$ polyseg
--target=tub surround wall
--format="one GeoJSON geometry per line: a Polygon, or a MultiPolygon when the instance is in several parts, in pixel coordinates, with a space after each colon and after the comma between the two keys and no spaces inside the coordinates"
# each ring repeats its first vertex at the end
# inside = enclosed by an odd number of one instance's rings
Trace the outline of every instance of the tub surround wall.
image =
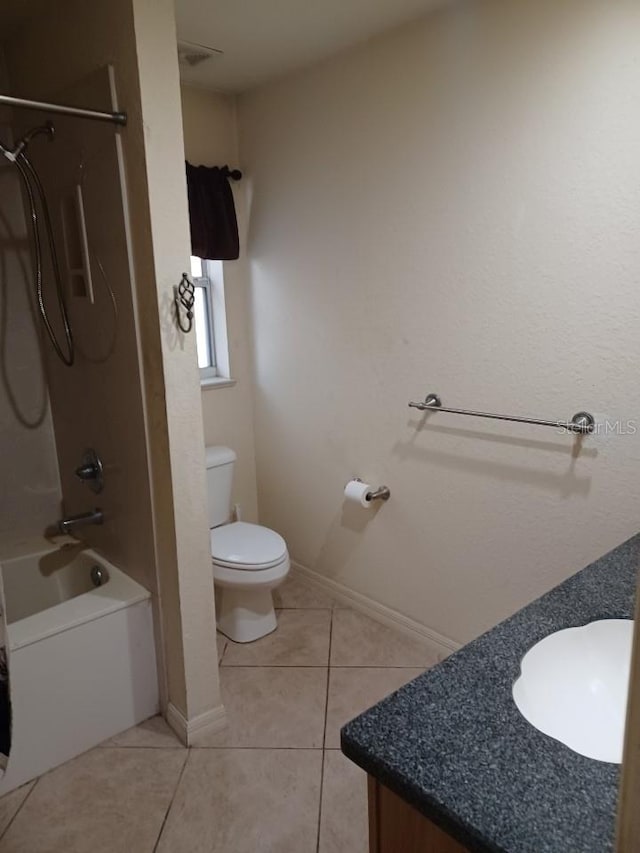
{"type": "MultiPolygon", "coordinates": [[[[237,453],[233,501],[241,504],[243,519],[257,522],[257,502],[253,402],[253,371],[248,298],[248,268],[246,256],[246,194],[244,182],[232,182],[241,243],[241,254],[238,260],[223,263],[230,366],[235,385],[228,388],[203,388],[202,403],[205,441],[207,445],[231,446],[237,453]]],[[[181,89],[183,127],[186,159],[193,164],[210,166],[227,164],[232,168],[239,167],[235,97],[183,85],[181,89]]]]}
{"type": "MultiPolygon", "coordinates": [[[[65,513],[71,514],[102,506],[108,519],[104,527],[83,527],[80,534],[149,590],[157,591],[149,482],[146,462],[144,420],[133,308],[134,295],[130,281],[121,195],[110,193],[104,201],[104,217],[115,222],[116,235],[96,227],[95,215],[88,218],[87,227],[92,249],[104,257],[105,269],[119,307],[115,350],[101,363],[91,363],[78,352],[76,365],[67,369],[56,358],[47,339],[42,345],[50,376],[54,420],[60,440],[59,452],[65,513]],[[102,454],[106,467],[104,492],[96,497],[73,477],[84,447],[93,445],[102,454]]],[[[132,12],[123,1],[116,16],[114,7],[99,2],[91,11],[80,2],[64,2],[30,22],[6,44],[6,54],[14,93],[54,99],[58,92],[72,92],[79,82],[113,58],[124,60],[116,70],[116,84],[121,101],[130,105],[134,80],[128,80],[123,68],[135,70],[132,12]],[[72,49],[78,27],[87,26],[82,50],[72,49]],[[121,18],[117,27],[108,21],[111,15],[121,18]],[[129,46],[125,36],[127,19],[131,30],[129,46]],[[43,62],[31,62],[33,55],[42,56],[43,62]]],[[[109,168],[103,181],[114,183],[117,176],[113,127],[60,118],[67,140],[73,139],[73,154],[82,146],[100,145],[109,156],[109,168]]],[[[94,356],[93,338],[99,339],[98,352],[105,352],[101,332],[112,320],[111,312],[84,310],[79,316],[73,299],[68,302],[81,349],[94,356]]],[[[45,190],[57,170],[71,170],[77,157],[65,156],[70,149],[57,141],[46,147],[38,140],[30,148],[36,165],[44,168],[45,190]]],[[[92,214],[103,184],[90,152],[88,184],[88,214],[92,214]]],[[[34,121],[31,113],[16,111],[15,119],[22,127],[34,121]]],[[[97,287],[101,285],[94,256],[93,270],[97,287]]],[[[104,95],[100,88],[92,97],[103,101],[104,95]]],[[[87,93],[75,96],[86,101],[87,93]]]]}
{"type": "MultiPolygon", "coordinates": [[[[107,397],[98,410],[92,408],[77,424],[61,411],[67,433],[61,467],[68,476],[87,443],[96,441],[102,427],[111,449],[109,483],[98,502],[110,513],[106,523],[118,536],[90,527],[82,531],[89,543],[102,548],[107,557],[153,591],[162,617],[155,625],[165,653],[166,689],[163,699],[186,722],[221,713],[217,676],[213,587],[208,550],[199,385],[196,366],[194,337],[177,337],[171,316],[172,288],[188,265],[188,229],[173,5],[167,0],[121,0],[88,4],[76,0],[65,0],[33,19],[5,48],[15,94],[50,99],[108,63],[113,63],[119,102],[129,115],[129,124],[121,133],[126,171],[135,281],[118,293],[120,318],[118,352],[101,367],[109,375],[100,388],[107,397]],[[109,411],[108,424],[92,422],[105,409],[109,411]]],[[[68,396],[76,394],[76,408],[84,401],[83,372],[75,369],[64,372],[68,396]]],[[[65,504],[81,499],[65,478],[65,504]]],[[[95,502],[83,493],[84,510],[95,502]]],[[[105,134],[114,135],[113,127],[100,127],[105,134]]]]}
{"type": "MultiPolygon", "coordinates": [[[[78,529],[77,534],[101,550],[149,590],[157,589],[147,463],[144,414],[138,358],[133,285],[125,201],[126,187],[119,182],[118,138],[111,127],[59,116],[56,120],[56,138],[52,144],[34,144],[30,153],[47,191],[58,249],[63,254],[64,234],[59,211],[78,179],[79,151],[83,162],[82,192],[91,264],[94,302],[73,295],[67,298],[75,341],[76,359],[72,368],[65,367],[55,356],[48,338],[43,338],[57,440],[65,515],[81,513],[100,505],[105,514],[105,525],[78,529]],[[97,448],[104,465],[104,491],[95,496],[75,474],[85,447],[97,448]],[[116,320],[108,287],[112,290],[117,306],[116,320]]],[[[110,106],[109,77],[107,69],[103,69],[64,89],[59,100],[110,106]]],[[[50,318],[62,339],[53,297],[48,300],[50,318]]]]}
{"type": "MultiPolygon", "coordinates": [[[[36,309],[31,260],[27,239],[27,227],[17,170],[4,159],[0,165],[0,197],[2,201],[2,214],[0,221],[0,391],[0,542],[28,537],[41,531],[57,517],[60,511],[61,495],[54,434],[44,367],[41,356],[39,316],[36,309]]],[[[11,138],[10,111],[0,109],[0,139],[6,141],[11,138]]],[[[8,87],[3,57],[0,52],[0,90],[6,91],[8,87]]]]}
{"type": "Polygon", "coordinates": [[[457,3],[315,67],[239,97],[240,156],[252,202],[249,227],[256,376],[255,420],[260,521],[284,534],[294,560],[457,641],[468,641],[636,531],[640,496],[640,434],[624,423],[640,410],[637,364],[640,360],[637,222],[640,218],[637,152],[640,148],[638,34],[640,10],[636,2],[486,0],[457,3]],[[541,428],[413,412],[406,403],[434,391],[449,405],[543,417],[569,417],[581,407],[620,423],[619,431],[579,440],[541,428]],[[343,484],[354,475],[391,486],[391,501],[368,514],[343,507],[343,484]]]}

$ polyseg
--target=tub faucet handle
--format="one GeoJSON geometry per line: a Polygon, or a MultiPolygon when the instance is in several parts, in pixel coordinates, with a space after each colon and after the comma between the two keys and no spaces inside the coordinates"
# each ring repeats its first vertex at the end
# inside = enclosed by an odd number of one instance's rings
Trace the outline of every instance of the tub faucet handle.
{"type": "Polygon", "coordinates": [[[76,468],[75,473],[78,478],[87,484],[92,491],[97,494],[103,490],[104,486],[104,478],[102,462],[98,454],[93,448],[89,448],[85,452],[82,458],[80,466],[76,468]]]}

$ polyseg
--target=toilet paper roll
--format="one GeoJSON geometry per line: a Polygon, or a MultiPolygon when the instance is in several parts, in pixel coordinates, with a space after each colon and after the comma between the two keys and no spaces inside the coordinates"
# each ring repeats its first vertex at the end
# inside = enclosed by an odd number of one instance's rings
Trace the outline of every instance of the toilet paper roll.
{"type": "Polygon", "coordinates": [[[370,509],[372,505],[372,502],[367,500],[367,494],[372,491],[372,485],[356,480],[352,480],[347,483],[344,492],[345,498],[347,502],[357,503],[362,507],[370,509]]]}

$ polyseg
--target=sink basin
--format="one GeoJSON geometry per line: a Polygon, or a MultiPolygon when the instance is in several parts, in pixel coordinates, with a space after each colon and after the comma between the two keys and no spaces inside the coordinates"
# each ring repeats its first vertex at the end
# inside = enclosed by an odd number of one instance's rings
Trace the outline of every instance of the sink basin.
{"type": "Polygon", "coordinates": [[[584,626],[562,630],[546,637],[531,648],[522,659],[520,676],[513,686],[513,698],[518,709],[528,722],[542,732],[558,740],[579,754],[601,761],[621,763],[622,757],[633,631],[633,621],[612,619],[593,622],[584,626]]]}

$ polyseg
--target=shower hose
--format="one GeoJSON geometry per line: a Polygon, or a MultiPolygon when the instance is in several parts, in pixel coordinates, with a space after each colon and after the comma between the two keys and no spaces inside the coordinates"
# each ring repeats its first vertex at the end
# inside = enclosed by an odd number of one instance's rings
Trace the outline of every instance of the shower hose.
{"type": "Polygon", "coordinates": [[[53,136],[53,125],[36,129],[25,136],[12,152],[0,143],[0,152],[16,165],[22,180],[29,204],[31,229],[35,267],[35,288],[38,307],[46,332],[59,359],[68,367],[74,364],[74,346],[72,330],[64,297],[63,286],[49,208],[43,186],[35,169],[25,152],[26,145],[33,135],[40,132],[53,136]],[[39,200],[50,255],[59,311],[64,333],[64,343],[60,342],[50,321],[45,303],[43,291],[43,260],[41,226],[38,209],[39,200]]]}

